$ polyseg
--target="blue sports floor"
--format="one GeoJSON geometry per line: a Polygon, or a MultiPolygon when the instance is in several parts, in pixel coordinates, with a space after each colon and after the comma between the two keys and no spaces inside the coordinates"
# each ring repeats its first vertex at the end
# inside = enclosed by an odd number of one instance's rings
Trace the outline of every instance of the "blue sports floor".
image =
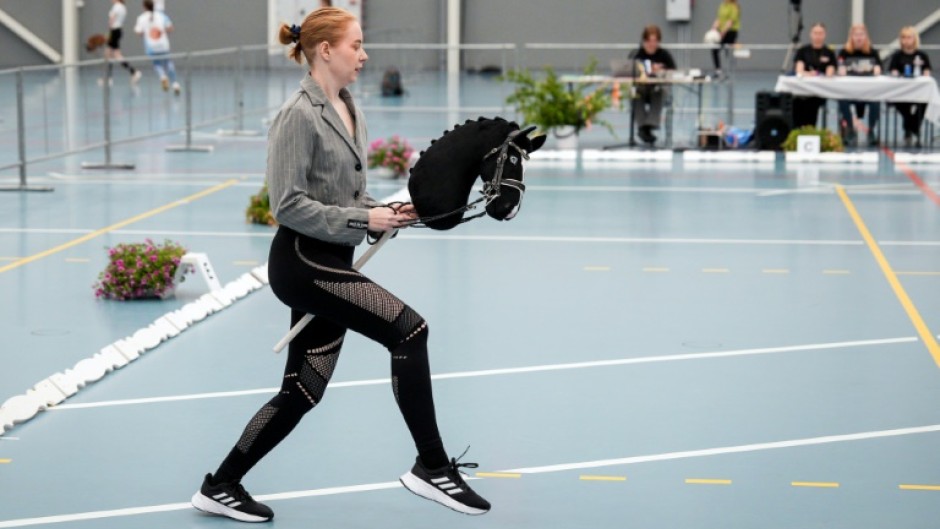
{"type": "MultiPolygon", "coordinates": [[[[396,480],[413,462],[414,450],[391,394],[386,350],[358,336],[349,336],[327,398],[243,481],[250,492],[276,510],[271,527],[496,528],[769,528],[921,529],[940,525],[940,185],[939,166],[897,166],[883,152],[880,164],[820,165],[688,163],[679,154],[667,162],[529,161],[523,210],[512,222],[477,220],[447,232],[407,229],[378,252],[363,270],[427,318],[438,415],[448,452],[480,464],[474,487],[494,505],[484,517],[465,517],[407,493],[396,480]]],[[[30,166],[29,182],[54,186],[51,193],[0,193],[0,403],[205,293],[198,276],[182,284],[174,300],[130,302],[96,301],[91,287],[106,264],[106,248],[118,243],[170,239],[209,256],[223,284],[266,262],[273,229],[245,223],[243,210],[262,184],[266,153],[262,114],[246,121],[259,137],[228,137],[201,130],[194,141],[215,147],[212,153],[166,153],[176,135],[116,146],[114,159],[137,164],[135,171],[82,171],[79,162],[101,160],[100,150],[30,166]]],[[[199,514],[187,504],[205,473],[214,470],[248,420],[280,383],[284,359],[270,350],[288,328],[288,310],[264,287],[0,438],[0,528],[37,526],[70,529],[235,527],[239,522],[199,514]]],[[[411,97],[395,103],[361,92],[372,139],[400,133],[420,149],[454,122],[502,106],[496,81],[472,77],[459,96],[463,110],[437,111],[448,103],[442,83],[415,86],[411,97]]],[[[404,182],[372,177],[369,191],[380,198],[398,191],[404,182]]],[[[11,158],[9,99],[3,102],[4,157],[11,158]]],[[[181,107],[171,99],[148,109],[178,120],[181,107]]],[[[751,79],[752,86],[772,88],[773,77],[751,79]]],[[[585,139],[596,145],[613,139],[596,134],[585,139]]],[[[6,173],[0,184],[16,183],[15,174],[6,173]]],[[[741,107],[754,95],[740,89],[741,107]]]]}

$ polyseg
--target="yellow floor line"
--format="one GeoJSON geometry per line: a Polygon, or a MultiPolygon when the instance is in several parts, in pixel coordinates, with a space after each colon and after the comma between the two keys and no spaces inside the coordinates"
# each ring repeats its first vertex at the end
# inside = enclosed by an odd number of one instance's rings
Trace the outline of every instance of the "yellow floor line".
{"type": "Polygon", "coordinates": [[[823,270],[823,274],[830,275],[849,275],[851,272],[848,270],[829,269],[827,270],[823,270]]]}
{"type": "Polygon", "coordinates": [[[940,486],[936,485],[920,485],[904,484],[899,485],[899,489],[904,490],[932,491],[940,491],[940,486]]]}
{"type": "Polygon", "coordinates": [[[883,253],[868,229],[845,190],[843,186],[836,186],[836,190],[844,205],[878,264],[892,289],[934,360],[936,365],[940,368],[940,345],[924,321],[919,312],[904,289],[883,253]]]}
{"type": "Polygon", "coordinates": [[[705,268],[701,270],[704,273],[730,273],[730,269],[726,268],[705,268]]]}
{"type": "Polygon", "coordinates": [[[716,485],[731,485],[733,481],[726,479],[705,479],[692,478],[684,480],[686,484],[693,484],[716,485]]]}
{"type": "Polygon", "coordinates": [[[522,475],[518,473],[487,472],[486,472],[477,472],[475,475],[482,478],[496,478],[517,479],[521,478],[522,475]]]}
{"type": "Polygon", "coordinates": [[[583,481],[595,481],[616,482],[620,482],[627,481],[627,478],[624,476],[613,476],[591,475],[582,475],[578,478],[583,481]]]}
{"type": "Polygon", "coordinates": [[[12,462],[12,460],[10,459],[0,459],[0,464],[7,464],[12,462]]]}
{"type": "Polygon", "coordinates": [[[762,269],[762,272],[768,274],[789,274],[791,270],[787,269],[762,269]]]}
{"type": "Polygon", "coordinates": [[[795,487],[804,487],[827,488],[839,488],[840,484],[836,482],[799,482],[795,481],[790,484],[795,487]]]}
{"type": "Polygon", "coordinates": [[[669,268],[659,267],[645,267],[641,270],[644,272],[669,272],[670,270],[669,268]]]}
{"type": "Polygon", "coordinates": [[[99,236],[153,216],[179,206],[187,204],[238,183],[237,179],[230,179],[225,182],[186,197],[104,228],[100,229],[58,246],[18,260],[5,266],[0,267],[0,273],[6,272],[78,245],[99,236]]]}
{"type": "Polygon", "coordinates": [[[585,266],[584,269],[586,271],[609,271],[612,269],[608,266],[585,266]]]}

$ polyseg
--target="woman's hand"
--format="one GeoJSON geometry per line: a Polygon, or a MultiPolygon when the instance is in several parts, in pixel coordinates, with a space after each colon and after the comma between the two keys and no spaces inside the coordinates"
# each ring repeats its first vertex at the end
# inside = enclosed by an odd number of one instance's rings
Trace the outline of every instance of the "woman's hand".
{"type": "Polygon", "coordinates": [[[368,227],[369,231],[378,232],[385,232],[407,227],[416,216],[413,206],[401,206],[398,211],[390,207],[385,206],[373,208],[369,210],[369,220],[368,227]],[[405,207],[410,207],[410,210],[406,210],[405,207]]]}

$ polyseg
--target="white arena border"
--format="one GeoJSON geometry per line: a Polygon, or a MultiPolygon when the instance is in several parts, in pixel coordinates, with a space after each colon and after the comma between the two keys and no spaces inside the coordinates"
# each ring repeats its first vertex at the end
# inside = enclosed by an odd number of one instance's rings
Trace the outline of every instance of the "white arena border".
{"type": "Polygon", "coordinates": [[[940,164],[940,153],[920,153],[894,152],[894,161],[897,163],[903,163],[912,165],[915,164],[940,164]]]}
{"type": "MultiPolygon", "coordinates": [[[[213,314],[230,307],[233,303],[268,284],[267,268],[267,264],[255,268],[222,287],[214,288],[207,293],[177,310],[165,314],[146,327],[103,348],[94,356],[81,360],[70,369],[56,373],[34,385],[23,394],[12,397],[0,405],[0,436],[16,425],[30,420],[40,412],[61,403],[91,383],[139,358],[143,354],[155,348],[213,314]]],[[[211,289],[214,281],[209,281],[211,289]]]]}
{"type": "Polygon", "coordinates": [[[839,152],[809,153],[786,152],[785,159],[788,164],[794,163],[849,164],[878,164],[880,159],[880,152],[855,152],[851,153],[839,152]]]}
{"type": "Polygon", "coordinates": [[[718,162],[722,163],[729,162],[752,163],[775,163],[777,158],[777,152],[768,150],[760,151],[710,151],[688,150],[683,153],[683,158],[684,162],[718,162]]]}

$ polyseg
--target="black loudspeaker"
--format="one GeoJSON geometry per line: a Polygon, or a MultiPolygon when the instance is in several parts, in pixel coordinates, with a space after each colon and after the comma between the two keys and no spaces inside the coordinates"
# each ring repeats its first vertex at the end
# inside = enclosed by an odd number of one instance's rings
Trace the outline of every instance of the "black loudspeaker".
{"type": "Polygon", "coordinates": [[[762,91],[756,94],[756,115],[754,137],[758,149],[779,149],[793,127],[793,101],[792,94],[762,91]]]}

